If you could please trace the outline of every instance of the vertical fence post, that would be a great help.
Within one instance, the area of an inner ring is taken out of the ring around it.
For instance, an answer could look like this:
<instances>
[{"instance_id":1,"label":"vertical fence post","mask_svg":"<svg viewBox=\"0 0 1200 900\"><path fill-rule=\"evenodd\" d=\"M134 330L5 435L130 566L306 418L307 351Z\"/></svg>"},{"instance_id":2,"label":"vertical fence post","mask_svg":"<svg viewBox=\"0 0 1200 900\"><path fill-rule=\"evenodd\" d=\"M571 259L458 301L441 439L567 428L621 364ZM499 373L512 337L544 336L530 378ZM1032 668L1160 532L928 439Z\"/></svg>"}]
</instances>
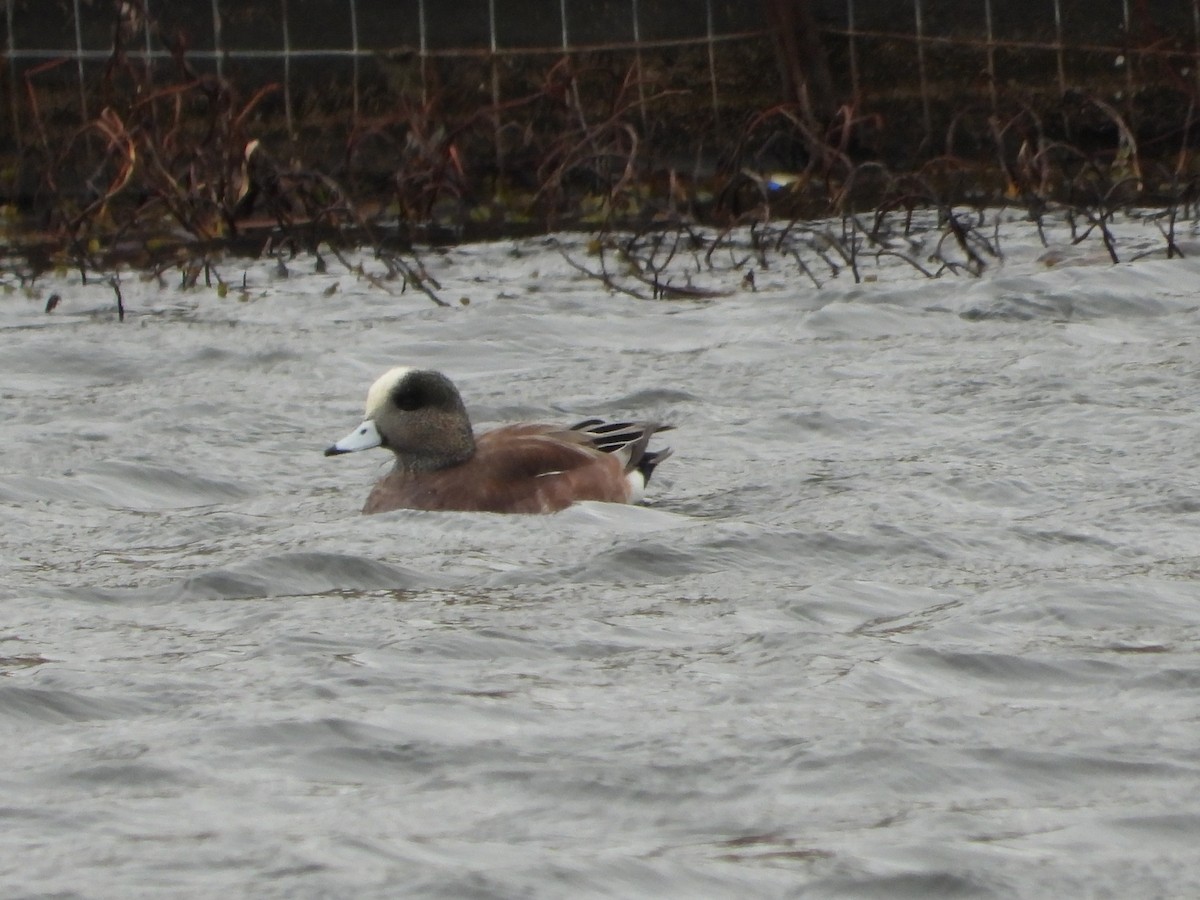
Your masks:
<instances>
[{"instance_id":1,"label":"vertical fence post","mask_svg":"<svg viewBox=\"0 0 1200 900\"><path fill-rule=\"evenodd\" d=\"M639 111L644 134L647 128L647 119L645 105L645 98L641 49L641 37L639 7L638 0L631 0L632 26L633 30L635 61L635 69L639 101Z\"/></svg>"},{"instance_id":2,"label":"vertical fence post","mask_svg":"<svg viewBox=\"0 0 1200 900\"><path fill-rule=\"evenodd\" d=\"M84 64L80 0L74 0L74 16L76 51L76 64L78 79L81 121L86 122L89 118L87 106Z\"/></svg>"},{"instance_id":3,"label":"vertical fence post","mask_svg":"<svg viewBox=\"0 0 1200 900\"><path fill-rule=\"evenodd\" d=\"M1200 0L1193 0L1193 30L1194 40L1192 73L1196 84L1196 91L1200 95Z\"/></svg>"},{"instance_id":4,"label":"vertical fence post","mask_svg":"<svg viewBox=\"0 0 1200 900\"><path fill-rule=\"evenodd\" d=\"M218 79L224 79L223 64L222 20L218 0L212 0L211 4L213 21L213 46L215 66Z\"/></svg>"},{"instance_id":5,"label":"vertical fence post","mask_svg":"<svg viewBox=\"0 0 1200 900\"><path fill-rule=\"evenodd\" d=\"M922 0L914 0L915 32L917 62L919 85L921 94L923 123L926 142L930 139L932 135L931 107L926 73L924 47L924 33Z\"/></svg>"},{"instance_id":6,"label":"vertical fence post","mask_svg":"<svg viewBox=\"0 0 1200 900\"><path fill-rule=\"evenodd\" d=\"M492 113L493 123L496 173L497 186L502 179L504 170L504 154L502 144L500 109L500 77L498 55L498 42L495 11L495 0L488 0L490 39L491 88L493 109Z\"/></svg>"},{"instance_id":7,"label":"vertical fence post","mask_svg":"<svg viewBox=\"0 0 1200 900\"><path fill-rule=\"evenodd\" d=\"M587 131L587 123L583 108L578 82L572 70L570 76L572 98L575 106L575 111L585 132ZM562 47L564 56L569 56L570 50L567 9L567 0L559 0L562 31Z\"/></svg>"},{"instance_id":8,"label":"vertical fence post","mask_svg":"<svg viewBox=\"0 0 1200 900\"><path fill-rule=\"evenodd\" d=\"M1127 103L1132 103L1134 87L1134 72L1132 23L1129 0L1122 0L1125 68L1127 92Z\"/></svg>"},{"instance_id":9,"label":"vertical fence post","mask_svg":"<svg viewBox=\"0 0 1200 900\"><path fill-rule=\"evenodd\" d=\"M715 55L715 33L712 0L706 0L706 11L707 47L714 126L714 138L719 146L721 139L721 123Z\"/></svg>"},{"instance_id":10,"label":"vertical fence post","mask_svg":"<svg viewBox=\"0 0 1200 900\"><path fill-rule=\"evenodd\" d=\"M18 77L16 59L16 52L13 16L13 2L5 2L7 37L7 51L10 73L10 112L12 123L12 131L18 151L22 149L24 143L20 126Z\"/></svg>"},{"instance_id":11,"label":"vertical fence post","mask_svg":"<svg viewBox=\"0 0 1200 900\"><path fill-rule=\"evenodd\" d=\"M856 110L861 107L861 91L857 52L857 42L856 21L854 0L846 0L847 24L847 31L852 102Z\"/></svg>"},{"instance_id":12,"label":"vertical fence post","mask_svg":"<svg viewBox=\"0 0 1200 900\"><path fill-rule=\"evenodd\" d=\"M990 104L993 115L997 113L998 107L997 84L996 80L995 57L994 30L991 0L984 0L984 6L986 22L986 66Z\"/></svg>"},{"instance_id":13,"label":"vertical fence post","mask_svg":"<svg viewBox=\"0 0 1200 900\"><path fill-rule=\"evenodd\" d=\"M291 68L290 63L292 55L290 41L289 14L288 0L281 0L284 73L284 93L285 123L289 138L294 139L296 135L293 122L291 84Z\"/></svg>"},{"instance_id":14,"label":"vertical fence post","mask_svg":"<svg viewBox=\"0 0 1200 900\"><path fill-rule=\"evenodd\" d=\"M150 1L146 0L141 10L144 48L144 59L145 77L149 85L154 84L154 69Z\"/></svg>"},{"instance_id":15,"label":"vertical fence post","mask_svg":"<svg viewBox=\"0 0 1200 900\"><path fill-rule=\"evenodd\" d=\"M428 63L427 52L427 29L425 0L418 0L418 27L419 49L419 61L421 76L421 92L422 106L428 105L428 93L429 95L427 72Z\"/></svg>"},{"instance_id":16,"label":"vertical fence post","mask_svg":"<svg viewBox=\"0 0 1200 900\"><path fill-rule=\"evenodd\" d=\"M360 114L360 47L357 12L357 0L349 0L349 11L351 30L352 54L352 112L353 126L357 126Z\"/></svg>"},{"instance_id":17,"label":"vertical fence post","mask_svg":"<svg viewBox=\"0 0 1200 900\"><path fill-rule=\"evenodd\" d=\"M1066 94L1067 88L1065 70L1063 34L1061 8L1061 0L1054 0L1055 34L1057 73L1060 96Z\"/></svg>"}]
</instances>

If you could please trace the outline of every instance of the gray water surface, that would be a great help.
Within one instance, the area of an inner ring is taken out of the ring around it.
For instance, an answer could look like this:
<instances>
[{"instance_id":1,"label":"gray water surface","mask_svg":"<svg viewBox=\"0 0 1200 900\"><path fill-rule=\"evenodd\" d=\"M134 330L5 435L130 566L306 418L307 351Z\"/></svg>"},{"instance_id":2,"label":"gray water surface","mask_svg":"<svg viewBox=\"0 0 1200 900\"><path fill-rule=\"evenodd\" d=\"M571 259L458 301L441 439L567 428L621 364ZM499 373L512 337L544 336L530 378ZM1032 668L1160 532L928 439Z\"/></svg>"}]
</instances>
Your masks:
<instances>
[{"instance_id":1,"label":"gray water surface","mask_svg":"<svg viewBox=\"0 0 1200 900\"><path fill-rule=\"evenodd\" d=\"M317 275L300 259L284 281L266 264L248 263L248 301L128 279L129 320L116 323L108 289L62 280L56 313L19 294L3 299L0 640L0 893L7 897L1188 897L1200 894L1200 484L1200 327L1194 258L1116 266L1038 267L1033 249L983 278L810 284L790 272L759 273L762 290L705 302L646 302L608 293L536 242L465 247L429 261L457 307L439 310L415 292L389 294L345 271ZM586 504L549 517L357 511L388 460L383 450L326 460L320 451L357 424L367 385L396 363L440 368L457 381L477 424L622 415L668 420L675 455L654 475L647 508Z\"/></svg>"}]
</instances>

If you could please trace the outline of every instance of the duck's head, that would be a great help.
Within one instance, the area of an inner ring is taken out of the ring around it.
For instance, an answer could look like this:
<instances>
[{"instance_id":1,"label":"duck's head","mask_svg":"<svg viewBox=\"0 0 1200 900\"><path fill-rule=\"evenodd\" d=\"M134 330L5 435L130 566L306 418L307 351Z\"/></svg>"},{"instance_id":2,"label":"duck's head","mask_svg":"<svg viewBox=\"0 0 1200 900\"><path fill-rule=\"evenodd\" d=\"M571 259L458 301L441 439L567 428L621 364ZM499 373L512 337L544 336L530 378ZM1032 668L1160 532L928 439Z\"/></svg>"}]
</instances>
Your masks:
<instances>
[{"instance_id":1,"label":"duck's head","mask_svg":"<svg viewBox=\"0 0 1200 900\"><path fill-rule=\"evenodd\" d=\"M458 391L452 382L440 372L397 366L381 375L368 390L363 421L355 430L325 450L325 456L331 456L382 446L393 451L404 466L414 468L439 468L465 461L474 452L474 441L468 416Z\"/></svg>"}]
</instances>

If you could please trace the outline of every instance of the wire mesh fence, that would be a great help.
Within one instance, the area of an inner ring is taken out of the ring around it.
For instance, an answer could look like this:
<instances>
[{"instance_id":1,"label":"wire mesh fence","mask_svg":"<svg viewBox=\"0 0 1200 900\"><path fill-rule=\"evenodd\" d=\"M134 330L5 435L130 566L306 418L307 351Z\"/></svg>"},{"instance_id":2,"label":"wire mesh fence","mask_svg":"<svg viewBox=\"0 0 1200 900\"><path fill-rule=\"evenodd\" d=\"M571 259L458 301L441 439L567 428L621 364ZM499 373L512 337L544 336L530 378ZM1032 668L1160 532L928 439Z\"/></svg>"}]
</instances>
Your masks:
<instances>
[{"instance_id":1,"label":"wire mesh fence","mask_svg":"<svg viewBox=\"0 0 1200 900\"><path fill-rule=\"evenodd\" d=\"M715 120L724 106L742 106L744 83L717 63L728 51L737 63L746 59L735 45L748 45L766 94L779 89L777 67L771 60L773 32L767 13L772 2L749 4L704 0L456 0L281 0L253 3L212 0L6 0L5 11L7 79L3 85L11 135L19 141L28 122L21 109L24 79L46 63L61 61L66 67L53 78L34 79L30 88L47 90L71 79L80 121L95 111L100 77L118 45L123 53L148 65L167 65L177 51L217 75L278 82L285 88L281 109L294 129L307 93L338 86L347 116L362 115L402 92L416 90L424 102L435 87L437 62L489 62L484 95L503 93L505 70L516 61L584 53L621 53L644 65L693 49L700 55L702 83L689 82L686 89L704 94ZM861 106L881 103L898 89L919 94L926 123L939 101L970 91L994 104L1010 89L1066 91L1075 86L1129 91L1163 83L1200 88L1200 0L899 0L828 0L791 4L809 8L833 63L836 96Z\"/></svg>"},{"instance_id":2,"label":"wire mesh fence","mask_svg":"<svg viewBox=\"0 0 1200 900\"><path fill-rule=\"evenodd\" d=\"M1180 153L1195 143L1194 106L1200 91L1200 0L684 0L263 0L7 0L1 92L6 126L0 134L0 193L11 199L46 195L45 168L87 155L81 144L107 142L107 165L132 178L132 156L113 162L114 147L163 122L168 100L230 139L225 157L255 145L348 177L362 190L394 189L400 165L421 157L424 177L460 202L471 181L512 182L540 197L582 146L608 166L590 166L611 194L637 156L639 173L797 170L812 165L816 143L842 154L909 169L941 154L994 156L1015 116L1025 114L1050 136L1105 143L1119 156L1127 130L1142 155ZM173 138L204 139L204 126L179 127ZM115 175L107 173L99 190L111 193ZM224 124L216 125L216 107L229 107ZM54 189L72 186L62 170ZM73 187L87 190L87 173Z\"/></svg>"},{"instance_id":3,"label":"wire mesh fence","mask_svg":"<svg viewBox=\"0 0 1200 900\"><path fill-rule=\"evenodd\" d=\"M431 92L443 89L451 65L488 76L469 93L469 99L499 99L507 71L565 54L592 53L621 54L638 62L646 52L698 50L707 67L705 81L714 110L720 106L723 78L717 74L718 47L733 42L761 42L769 38L757 7L706 0L700 4L641 0L587 4L574 0L462 0L451 5L434 0L292 0L256 4L204 1L118 0L116 7L82 0L10 0L5 7L7 78L4 88L12 135L20 141L29 118L22 114L23 87L36 91L62 90L70 80L76 93L69 100L83 122L96 110L100 80L118 45L121 53L150 67L167 67L181 51L198 70L253 83L279 82L284 90L280 109L292 131L318 93L337 98L336 108L350 118L386 109L399 96L414 96L427 103ZM51 78L39 72L49 62L63 65Z\"/></svg>"}]
</instances>

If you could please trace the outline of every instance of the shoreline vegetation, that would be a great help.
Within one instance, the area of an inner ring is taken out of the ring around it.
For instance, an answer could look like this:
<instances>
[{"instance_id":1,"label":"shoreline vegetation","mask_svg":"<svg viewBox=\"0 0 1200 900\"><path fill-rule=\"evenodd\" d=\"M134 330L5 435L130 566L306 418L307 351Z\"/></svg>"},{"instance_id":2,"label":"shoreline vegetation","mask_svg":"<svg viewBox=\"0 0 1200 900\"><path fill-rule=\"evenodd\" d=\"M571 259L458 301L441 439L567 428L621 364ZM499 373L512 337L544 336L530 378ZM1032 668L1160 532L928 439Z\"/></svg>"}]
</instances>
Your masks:
<instances>
[{"instance_id":1,"label":"shoreline vegetation","mask_svg":"<svg viewBox=\"0 0 1200 900\"><path fill-rule=\"evenodd\" d=\"M779 66L784 86L745 92L741 107L719 112L702 91L679 88L681 61L668 79L645 60L626 66L615 55L583 54L509 65L508 80L523 90L505 98L457 89L479 62L437 61L441 77L423 102L404 92L356 114L348 127L335 113L338 91L281 128L279 82L257 86L195 67L182 41L171 47L171 67L151 66L122 47L118 28L112 54L91 88L98 110L81 124L71 121L49 83L66 58L29 68L23 79L24 144L0 165L0 281L27 289L48 271L78 270L84 281L110 278L121 267L228 290L220 271L231 258L312 254L355 269L350 251L372 251L387 279L446 303L421 261L420 247L573 231L592 233L588 259L567 261L612 290L653 298L704 295L671 278L671 261L688 254L701 266L726 265L749 273L770 254L790 258L807 281L820 286L820 267L853 271L863 253L895 256L930 278L949 273L978 274L1003 253L988 209L1016 209L1039 225L1048 217L1068 222L1074 243L1098 239L1114 264L1124 258L1111 229L1115 217L1152 208L1167 257L1181 256L1175 225L1200 215L1200 141L1194 80L1145 88L1134 98L1105 83L1062 92L1019 86L981 106L950 79L933 119L920 96L898 84L861 105L812 102L802 84L813 72ZM936 213L934 251L919 258L903 249L916 215ZM762 70L781 50L746 50L745 66Z\"/></svg>"}]
</instances>

